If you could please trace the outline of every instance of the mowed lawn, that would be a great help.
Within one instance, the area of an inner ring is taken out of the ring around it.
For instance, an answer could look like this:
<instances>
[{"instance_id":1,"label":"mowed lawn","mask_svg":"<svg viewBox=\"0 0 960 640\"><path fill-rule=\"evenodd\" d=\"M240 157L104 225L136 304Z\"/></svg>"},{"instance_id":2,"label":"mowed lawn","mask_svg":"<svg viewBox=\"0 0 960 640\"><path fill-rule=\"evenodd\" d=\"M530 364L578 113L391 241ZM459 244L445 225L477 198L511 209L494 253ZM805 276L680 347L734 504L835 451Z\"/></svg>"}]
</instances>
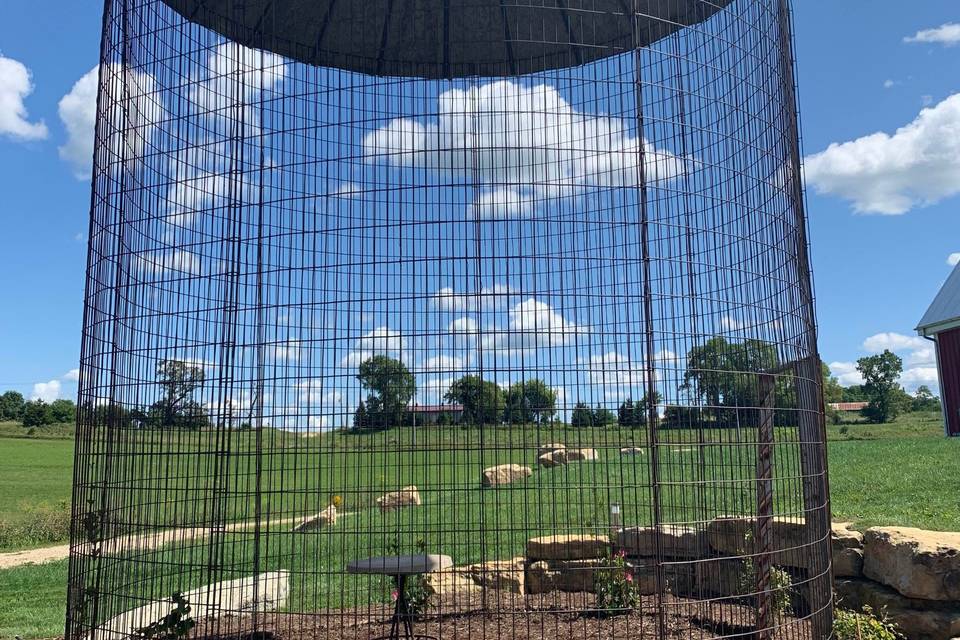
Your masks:
<instances>
[{"instance_id":1,"label":"mowed lawn","mask_svg":"<svg viewBox=\"0 0 960 640\"><path fill-rule=\"evenodd\" d=\"M411 455L421 456L422 470L414 480L424 492L424 507L389 517L380 515L363 495L392 487L390 457L376 461L387 473L356 476L354 485L346 482L354 461L335 452L342 446L312 445L338 463L317 483L325 488L332 479L331 493L342 491L351 515L336 526L356 533L356 540L342 533L326 538L280 535L264 559L268 568L292 567L316 578L314 584L293 584L293 605L308 609L319 601L321 592L346 594L359 588L343 582L338 570L343 558L384 552L390 541L368 535L384 525L406 524L409 530L430 532L431 542L453 552L461 562L481 557L480 541L469 533L480 510L500 521L498 536L481 555L488 557L507 557L522 547L526 533L522 524L513 531L503 523L554 522L562 526L602 527L610 492L580 489L584 485L611 488L625 482L637 496L628 520L641 523L648 518L643 490L648 470L646 458L622 462L612 455L623 433L602 434L601 430L564 430L555 439L600 447L611 444L603 463L561 470L538 471L525 488L487 493L477 486L477 448L468 436L451 431L443 437L470 452L441 452L442 447L422 430L419 450ZM892 425L847 424L828 428L831 485L834 520L854 520L860 528L882 523L945 530L960 530L960 439L944 439L937 415L908 415ZM0 520L22 517L22 505L37 501L55 502L69 497L72 468L72 441L0 438L0 487ZM62 633L66 561L40 566L25 566L0 572L0 637L48 638ZM500 433L497 450L485 458L491 463L515 460L530 464L531 446L539 438ZM662 432L675 443L664 447L664 473L691 465L690 433ZM161 565L194 564L197 545L186 544L157 550L148 554ZM343 438L342 449L366 448L383 453L393 435ZM249 536L238 534L224 539L229 555L241 566L250 552ZM750 460L731 459L723 447L706 447L714 452L713 464L727 473L738 464L749 474ZM307 506L290 509L290 499L277 503L277 514L285 516L306 512ZM431 530L431 523L458 523L447 531ZM673 495L675 503L695 503L696 496ZM365 492L348 493L359 481ZM365 599L371 595L356 590L355 597ZM204 583L203 576L197 574L190 582ZM549 502L541 499L546 493L555 496ZM744 487L747 500L752 487ZM301 488L316 485L300 482Z\"/></svg>"},{"instance_id":2,"label":"mowed lawn","mask_svg":"<svg viewBox=\"0 0 960 640\"><path fill-rule=\"evenodd\" d=\"M0 521L14 522L25 516L28 507L42 502L52 506L70 500L74 443L72 439L48 439L0 438Z\"/></svg>"}]
</instances>

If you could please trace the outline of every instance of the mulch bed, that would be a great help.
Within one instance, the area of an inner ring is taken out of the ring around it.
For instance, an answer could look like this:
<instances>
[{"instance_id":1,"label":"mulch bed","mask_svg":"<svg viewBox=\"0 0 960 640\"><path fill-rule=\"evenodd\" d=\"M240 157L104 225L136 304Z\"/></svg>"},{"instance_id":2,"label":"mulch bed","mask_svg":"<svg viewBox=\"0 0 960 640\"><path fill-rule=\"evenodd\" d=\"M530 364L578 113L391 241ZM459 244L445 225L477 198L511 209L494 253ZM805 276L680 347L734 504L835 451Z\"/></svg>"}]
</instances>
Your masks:
<instances>
[{"instance_id":1,"label":"mulch bed","mask_svg":"<svg viewBox=\"0 0 960 640\"><path fill-rule=\"evenodd\" d=\"M479 594L444 598L414 624L416 633L448 640L512 639L519 640L561 640L658 638L656 604L655 597L645 598L641 608L624 615L602 616L591 610L594 598L591 594L554 592L540 596L520 596L489 591L486 608ZM332 610L312 614L272 613L207 621L198 625L190 635L190 640L368 640L388 635L390 628L391 607L379 604L361 608ZM752 626L754 609L736 604L700 601L664 596L663 637L673 639L736 638L746 640L760 638ZM768 636L771 640L798 640L810 637L807 622L785 616L779 620L780 629Z\"/></svg>"}]
</instances>

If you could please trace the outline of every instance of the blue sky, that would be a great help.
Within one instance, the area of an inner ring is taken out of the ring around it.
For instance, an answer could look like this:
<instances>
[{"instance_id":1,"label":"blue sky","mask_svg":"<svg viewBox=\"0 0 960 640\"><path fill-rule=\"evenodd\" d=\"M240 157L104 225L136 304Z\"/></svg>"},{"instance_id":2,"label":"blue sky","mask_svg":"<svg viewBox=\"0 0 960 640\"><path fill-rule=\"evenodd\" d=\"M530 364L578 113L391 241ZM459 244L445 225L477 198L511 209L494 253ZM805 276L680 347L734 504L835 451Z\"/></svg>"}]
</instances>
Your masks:
<instances>
[{"instance_id":1,"label":"blue sky","mask_svg":"<svg viewBox=\"0 0 960 640\"><path fill-rule=\"evenodd\" d=\"M907 361L906 386L933 382L929 350L911 331L949 271L948 256L960 251L960 194L960 98L950 99L960 92L960 28L940 27L960 22L960 9L950 0L919 2L907 12L896 2L801 0L795 8L798 63L805 152L808 156L808 190L813 264L818 305L821 355L849 382L856 381L849 365L860 356L887 347L895 348ZM0 322L0 389L13 388L29 395L74 397L77 386L69 372L77 367L90 183L76 176L83 173L86 84L73 88L96 64L102 2L81 1L68 3L9 3L0 10L0 169L2 199L4 291ZM57 110L66 95L65 118Z\"/></svg>"}]
</instances>

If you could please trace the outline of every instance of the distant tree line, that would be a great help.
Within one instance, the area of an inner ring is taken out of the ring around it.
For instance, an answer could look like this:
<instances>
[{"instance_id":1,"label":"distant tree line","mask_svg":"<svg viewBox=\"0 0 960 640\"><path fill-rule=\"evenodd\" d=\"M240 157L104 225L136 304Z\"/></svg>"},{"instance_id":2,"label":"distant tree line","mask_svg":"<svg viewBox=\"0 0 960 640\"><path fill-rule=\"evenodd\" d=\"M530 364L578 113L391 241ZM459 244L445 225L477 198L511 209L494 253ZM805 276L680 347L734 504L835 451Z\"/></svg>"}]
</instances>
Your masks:
<instances>
[{"instance_id":1,"label":"distant tree line","mask_svg":"<svg viewBox=\"0 0 960 640\"><path fill-rule=\"evenodd\" d=\"M74 422L76 415L76 406L72 400L64 399L58 399L48 403L41 399L27 401L21 393L11 390L0 394L0 421L20 422L23 426L28 428Z\"/></svg>"}]
</instances>

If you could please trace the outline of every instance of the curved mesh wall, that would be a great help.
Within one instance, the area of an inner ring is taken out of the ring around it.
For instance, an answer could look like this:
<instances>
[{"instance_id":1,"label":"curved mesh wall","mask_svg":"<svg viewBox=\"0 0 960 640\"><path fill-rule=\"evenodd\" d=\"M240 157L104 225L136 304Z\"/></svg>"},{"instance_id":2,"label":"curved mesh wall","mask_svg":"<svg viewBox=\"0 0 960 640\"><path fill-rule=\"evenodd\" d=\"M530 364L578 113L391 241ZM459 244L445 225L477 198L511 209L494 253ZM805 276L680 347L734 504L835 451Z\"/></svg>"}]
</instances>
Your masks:
<instances>
[{"instance_id":1,"label":"curved mesh wall","mask_svg":"<svg viewBox=\"0 0 960 640\"><path fill-rule=\"evenodd\" d=\"M715 4L696 25L663 24L662 38L648 43L649 6L582 2L562 10L584 35L614 12L642 46L595 51L587 58L550 28L562 3L522 3L525 18L499 37L528 47L542 42L562 64L528 74L476 63L454 75L435 62L409 63L401 77L310 65L272 53L272 37L244 25L247 48L187 19L159 0L107 0L104 24L81 373L67 632L69 638L190 637L374 638L399 630L445 638L821 638L830 626L829 528L819 363L807 251L788 8L784 0L744 0ZM357 560L408 555L423 565L400 584L398 561L378 573L357 573ZM390 5L416 28L421 15L399 0ZM414 603L392 619L396 602Z\"/></svg>"}]
</instances>

